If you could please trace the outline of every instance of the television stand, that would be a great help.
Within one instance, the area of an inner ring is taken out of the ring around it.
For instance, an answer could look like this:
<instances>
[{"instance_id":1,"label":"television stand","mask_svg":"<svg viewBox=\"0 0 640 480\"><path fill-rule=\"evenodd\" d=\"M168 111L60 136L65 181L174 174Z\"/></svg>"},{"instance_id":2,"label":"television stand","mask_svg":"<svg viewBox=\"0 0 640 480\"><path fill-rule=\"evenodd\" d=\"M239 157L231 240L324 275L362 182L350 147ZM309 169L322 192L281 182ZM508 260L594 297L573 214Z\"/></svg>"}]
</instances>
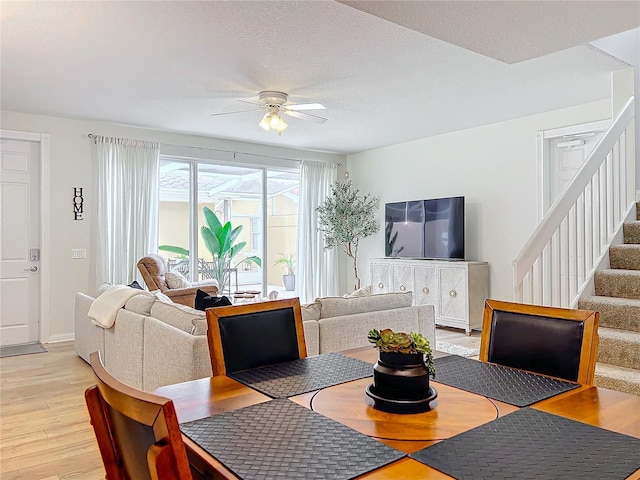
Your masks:
<instances>
[{"instance_id":1,"label":"television stand","mask_svg":"<svg viewBox=\"0 0 640 480\"><path fill-rule=\"evenodd\" d=\"M392 258L370 259L369 265L371 278L372 293L404 292L413 291L413 305L434 304L436 325L464 329L468 336L472 330L481 330L483 317L484 301L488 297L489 275L489 266L487 262L479 262Z\"/></svg>"}]
</instances>

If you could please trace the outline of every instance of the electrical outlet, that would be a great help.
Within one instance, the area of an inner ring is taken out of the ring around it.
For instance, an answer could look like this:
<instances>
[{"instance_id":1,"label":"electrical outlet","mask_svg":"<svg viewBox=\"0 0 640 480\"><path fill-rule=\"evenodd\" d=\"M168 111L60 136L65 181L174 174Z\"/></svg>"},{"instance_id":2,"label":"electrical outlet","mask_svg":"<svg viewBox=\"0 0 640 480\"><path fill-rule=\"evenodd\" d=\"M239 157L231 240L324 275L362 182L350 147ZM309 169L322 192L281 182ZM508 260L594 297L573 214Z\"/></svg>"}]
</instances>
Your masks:
<instances>
[{"instance_id":1,"label":"electrical outlet","mask_svg":"<svg viewBox=\"0 0 640 480\"><path fill-rule=\"evenodd\" d=\"M74 259L85 259L86 257L86 249L72 249L72 254L71 258Z\"/></svg>"}]
</instances>

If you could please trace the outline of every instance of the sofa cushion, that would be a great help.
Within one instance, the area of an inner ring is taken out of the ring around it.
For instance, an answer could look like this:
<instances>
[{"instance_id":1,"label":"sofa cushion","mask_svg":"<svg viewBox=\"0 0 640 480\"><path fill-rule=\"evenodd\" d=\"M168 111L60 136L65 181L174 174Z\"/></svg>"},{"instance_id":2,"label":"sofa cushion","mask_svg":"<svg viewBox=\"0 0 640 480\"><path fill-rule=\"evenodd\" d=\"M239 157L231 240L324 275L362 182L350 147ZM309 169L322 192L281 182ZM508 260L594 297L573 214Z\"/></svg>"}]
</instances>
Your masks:
<instances>
[{"instance_id":1,"label":"sofa cushion","mask_svg":"<svg viewBox=\"0 0 640 480\"><path fill-rule=\"evenodd\" d=\"M127 310L146 316L150 315L152 305L156 300L155 296L145 292L146 293L141 293L130 298L126 303L124 307Z\"/></svg>"},{"instance_id":2,"label":"sofa cushion","mask_svg":"<svg viewBox=\"0 0 640 480\"><path fill-rule=\"evenodd\" d=\"M184 305L174 303L169 304L159 301L155 301L151 308L151 316L165 323L181 330L187 333L191 333L193 329L193 320L199 318L204 318L204 312L195 309Z\"/></svg>"},{"instance_id":3,"label":"sofa cushion","mask_svg":"<svg viewBox=\"0 0 640 480\"><path fill-rule=\"evenodd\" d=\"M347 298L339 297L324 297L315 300L320 303L320 318L325 318L386 310L411 306L412 302L412 292L403 292L401 293L395 293L377 294L368 296Z\"/></svg>"},{"instance_id":4,"label":"sofa cushion","mask_svg":"<svg viewBox=\"0 0 640 480\"><path fill-rule=\"evenodd\" d=\"M320 319L320 303L314 302L309 304L303 305L301 307L302 318L303 322L307 321L312 320L316 321Z\"/></svg>"}]
</instances>

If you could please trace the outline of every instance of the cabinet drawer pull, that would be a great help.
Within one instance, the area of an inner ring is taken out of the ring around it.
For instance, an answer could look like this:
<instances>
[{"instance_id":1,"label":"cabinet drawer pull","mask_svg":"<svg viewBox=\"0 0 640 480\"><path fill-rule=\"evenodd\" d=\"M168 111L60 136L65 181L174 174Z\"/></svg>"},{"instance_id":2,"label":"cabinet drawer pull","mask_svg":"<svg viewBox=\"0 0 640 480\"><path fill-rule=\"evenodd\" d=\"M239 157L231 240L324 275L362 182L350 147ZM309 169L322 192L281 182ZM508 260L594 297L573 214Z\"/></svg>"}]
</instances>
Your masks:
<instances>
[{"instance_id":1,"label":"cabinet drawer pull","mask_svg":"<svg viewBox=\"0 0 640 480\"><path fill-rule=\"evenodd\" d=\"M400 286L400 291L404 291L403 292L406 290L406 286L403 284L401 285Z\"/></svg>"},{"instance_id":2,"label":"cabinet drawer pull","mask_svg":"<svg viewBox=\"0 0 640 480\"><path fill-rule=\"evenodd\" d=\"M429 294L429 288L427 287L423 287L422 289L423 293L428 294Z\"/></svg>"},{"instance_id":3,"label":"cabinet drawer pull","mask_svg":"<svg viewBox=\"0 0 640 480\"><path fill-rule=\"evenodd\" d=\"M382 288L380 289L384 288L384 284L383 283L379 283L378 286L378 288Z\"/></svg>"},{"instance_id":4,"label":"cabinet drawer pull","mask_svg":"<svg viewBox=\"0 0 640 480\"><path fill-rule=\"evenodd\" d=\"M456 291L452 289L449 293L450 297L455 298L457 296L457 292Z\"/></svg>"}]
</instances>

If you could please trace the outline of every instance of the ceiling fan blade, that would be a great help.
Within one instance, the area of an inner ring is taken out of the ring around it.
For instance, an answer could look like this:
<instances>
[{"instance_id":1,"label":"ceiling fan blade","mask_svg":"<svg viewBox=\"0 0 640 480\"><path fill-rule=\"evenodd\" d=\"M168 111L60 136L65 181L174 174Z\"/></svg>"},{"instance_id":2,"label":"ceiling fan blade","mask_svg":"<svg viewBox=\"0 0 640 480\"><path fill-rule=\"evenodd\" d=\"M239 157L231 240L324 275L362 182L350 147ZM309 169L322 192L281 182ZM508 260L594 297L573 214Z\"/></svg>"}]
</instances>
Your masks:
<instances>
[{"instance_id":1,"label":"ceiling fan blade","mask_svg":"<svg viewBox=\"0 0 640 480\"><path fill-rule=\"evenodd\" d=\"M246 100L238 99L236 99L240 102L241 102L245 103L262 107L263 105L260 103L255 102Z\"/></svg>"},{"instance_id":2,"label":"ceiling fan blade","mask_svg":"<svg viewBox=\"0 0 640 480\"><path fill-rule=\"evenodd\" d=\"M328 118L321 117L316 115L290 110L287 106L287 108L280 110L285 114L289 116L305 120L309 120L315 123L322 124L326 122Z\"/></svg>"},{"instance_id":3,"label":"ceiling fan blade","mask_svg":"<svg viewBox=\"0 0 640 480\"><path fill-rule=\"evenodd\" d=\"M327 108L323 105L319 103L308 103L306 104L287 104L286 107L287 109L295 111L306 110L320 110L325 109Z\"/></svg>"},{"instance_id":4,"label":"ceiling fan blade","mask_svg":"<svg viewBox=\"0 0 640 480\"><path fill-rule=\"evenodd\" d=\"M260 111L264 109L261 108L255 108L257 109L253 109L237 111L218 113L210 114L210 116L218 116L232 114L248 112Z\"/></svg>"}]
</instances>

